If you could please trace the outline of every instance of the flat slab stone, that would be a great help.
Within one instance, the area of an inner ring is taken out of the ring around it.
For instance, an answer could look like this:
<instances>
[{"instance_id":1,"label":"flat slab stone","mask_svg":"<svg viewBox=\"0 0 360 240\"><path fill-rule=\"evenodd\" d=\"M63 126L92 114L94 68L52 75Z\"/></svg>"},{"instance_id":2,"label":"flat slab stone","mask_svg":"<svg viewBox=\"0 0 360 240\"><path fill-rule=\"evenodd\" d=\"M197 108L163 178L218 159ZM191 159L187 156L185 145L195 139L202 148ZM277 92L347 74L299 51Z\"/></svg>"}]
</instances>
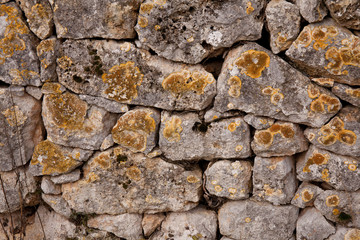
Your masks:
<instances>
[{"instance_id":1,"label":"flat slab stone","mask_svg":"<svg viewBox=\"0 0 360 240\"><path fill-rule=\"evenodd\" d=\"M159 1L145 0L141 6L137 24L135 28L139 36L141 42L155 51L158 55L171 60L194 64L199 62L217 49L231 46L236 42L242 40L256 40L260 38L263 25L263 10L266 1L260 0L249 1L245 0L225 1L227 2L208 1L204 2L199 0L193 1L182 0L172 1Z\"/></svg>"},{"instance_id":2,"label":"flat slab stone","mask_svg":"<svg viewBox=\"0 0 360 240\"><path fill-rule=\"evenodd\" d=\"M223 112L236 109L261 116L265 116L281 120L313 126L321 126L331 118L341 107L341 103L331 92L324 88L315 85L304 75L277 56L268 50L255 43L247 43L230 51L225 60L217 85L217 94L214 105L218 111Z\"/></svg>"},{"instance_id":3,"label":"flat slab stone","mask_svg":"<svg viewBox=\"0 0 360 240\"><path fill-rule=\"evenodd\" d=\"M312 24L305 26L295 42L294 41L291 47L286 51L286 55L301 69L311 76L316 77L331 77L337 82L353 85L360 85L360 64L358 54L360 48L359 37L357 37L351 32L334 21L330 17L321 22Z\"/></svg>"},{"instance_id":4,"label":"flat slab stone","mask_svg":"<svg viewBox=\"0 0 360 240\"><path fill-rule=\"evenodd\" d=\"M336 83L333 87L332 90L333 93L341 99L346 101L357 107L360 107L360 88L356 88L348 86L348 85Z\"/></svg>"},{"instance_id":5,"label":"flat slab stone","mask_svg":"<svg viewBox=\"0 0 360 240\"><path fill-rule=\"evenodd\" d=\"M321 188L317 186L307 182L303 182L298 188L291 202L291 204L300 208L304 208L306 207L313 206L313 203L318 195L324 191Z\"/></svg>"},{"instance_id":6,"label":"flat slab stone","mask_svg":"<svg viewBox=\"0 0 360 240\"><path fill-rule=\"evenodd\" d=\"M185 211L195 207L199 202L202 190L202 173L199 167L193 166L193 170L185 170L184 168L174 164L166 162L159 158L148 158L144 155L140 153L135 154L130 151L120 147L116 147L103 152L96 153L88 162L83 169L84 173L84 177L78 181L62 185L63 198L68 202L71 208L78 212L86 213L107 214L138 213L151 213L173 211Z\"/></svg>"},{"instance_id":7,"label":"flat slab stone","mask_svg":"<svg viewBox=\"0 0 360 240\"><path fill-rule=\"evenodd\" d=\"M161 150L164 154L164 156L174 161L187 160L196 160L203 159L210 160L216 158L230 159L231 158L246 158L251 155L250 144L250 128L242 117L235 117L222 120L208 124L202 123L199 117L196 113L173 113L162 111L161 122L159 137L159 145Z\"/></svg>"}]
</instances>

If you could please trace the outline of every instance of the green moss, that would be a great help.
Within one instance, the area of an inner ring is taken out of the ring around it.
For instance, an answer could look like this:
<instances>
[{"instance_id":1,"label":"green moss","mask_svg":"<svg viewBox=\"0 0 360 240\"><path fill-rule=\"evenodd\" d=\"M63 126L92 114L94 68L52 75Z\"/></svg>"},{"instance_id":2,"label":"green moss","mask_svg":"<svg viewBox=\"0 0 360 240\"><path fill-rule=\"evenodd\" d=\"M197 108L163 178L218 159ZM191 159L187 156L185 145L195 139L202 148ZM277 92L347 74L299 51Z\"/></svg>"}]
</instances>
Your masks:
<instances>
[{"instance_id":1,"label":"green moss","mask_svg":"<svg viewBox=\"0 0 360 240\"><path fill-rule=\"evenodd\" d=\"M351 221L352 218L351 215L347 214L343 212L341 212L338 217L339 220L342 221Z\"/></svg>"}]
</instances>

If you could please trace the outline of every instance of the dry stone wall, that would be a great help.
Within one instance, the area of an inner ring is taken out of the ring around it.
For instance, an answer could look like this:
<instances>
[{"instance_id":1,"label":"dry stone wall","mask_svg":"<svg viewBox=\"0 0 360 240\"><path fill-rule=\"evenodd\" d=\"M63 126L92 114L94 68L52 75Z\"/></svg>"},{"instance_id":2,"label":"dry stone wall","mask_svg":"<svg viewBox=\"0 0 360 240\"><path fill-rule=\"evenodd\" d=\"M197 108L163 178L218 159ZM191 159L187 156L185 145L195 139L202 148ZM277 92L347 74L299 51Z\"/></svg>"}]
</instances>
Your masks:
<instances>
[{"instance_id":1,"label":"dry stone wall","mask_svg":"<svg viewBox=\"0 0 360 240\"><path fill-rule=\"evenodd\" d=\"M238 240L360 240L360 2L356 0L191 0L71 0L0 0L0 239L53 240L95 239Z\"/></svg>"}]
</instances>

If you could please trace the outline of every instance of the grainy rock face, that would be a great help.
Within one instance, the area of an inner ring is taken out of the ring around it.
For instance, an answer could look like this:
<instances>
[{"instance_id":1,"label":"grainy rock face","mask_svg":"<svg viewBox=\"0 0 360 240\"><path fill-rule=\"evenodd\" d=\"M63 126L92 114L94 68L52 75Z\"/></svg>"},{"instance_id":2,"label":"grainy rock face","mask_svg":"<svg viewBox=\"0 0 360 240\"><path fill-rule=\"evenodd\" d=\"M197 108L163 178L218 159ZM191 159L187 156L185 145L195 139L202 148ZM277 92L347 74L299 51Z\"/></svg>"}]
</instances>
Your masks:
<instances>
[{"instance_id":1,"label":"grainy rock face","mask_svg":"<svg viewBox=\"0 0 360 240\"><path fill-rule=\"evenodd\" d=\"M51 240L274 240L360 240L360 2L355 0L124 0L0 0L0 239Z\"/></svg>"}]
</instances>

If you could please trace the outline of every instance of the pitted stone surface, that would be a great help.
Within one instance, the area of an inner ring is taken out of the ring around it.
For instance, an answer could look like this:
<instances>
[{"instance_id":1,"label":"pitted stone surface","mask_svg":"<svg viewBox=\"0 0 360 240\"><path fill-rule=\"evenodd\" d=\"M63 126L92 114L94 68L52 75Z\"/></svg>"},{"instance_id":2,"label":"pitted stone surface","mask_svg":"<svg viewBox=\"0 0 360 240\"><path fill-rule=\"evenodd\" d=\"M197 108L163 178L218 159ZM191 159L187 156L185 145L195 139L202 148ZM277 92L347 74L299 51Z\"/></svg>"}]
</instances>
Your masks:
<instances>
[{"instance_id":1,"label":"pitted stone surface","mask_svg":"<svg viewBox=\"0 0 360 240\"><path fill-rule=\"evenodd\" d=\"M360 88L351 87L347 85L343 84L335 83L332 89L332 92L341 99L346 101L357 107L360 107Z\"/></svg>"},{"instance_id":2,"label":"pitted stone surface","mask_svg":"<svg viewBox=\"0 0 360 240\"><path fill-rule=\"evenodd\" d=\"M324 191L321 188L317 186L307 182L303 182L298 188L291 202L291 204L300 208L304 208L306 207L313 206L313 203L318 195Z\"/></svg>"},{"instance_id":3,"label":"pitted stone surface","mask_svg":"<svg viewBox=\"0 0 360 240\"><path fill-rule=\"evenodd\" d=\"M328 11L323 1L321 0L296 0L296 5L299 7L301 16L307 21L310 23L322 21L326 15Z\"/></svg>"}]
</instances>

